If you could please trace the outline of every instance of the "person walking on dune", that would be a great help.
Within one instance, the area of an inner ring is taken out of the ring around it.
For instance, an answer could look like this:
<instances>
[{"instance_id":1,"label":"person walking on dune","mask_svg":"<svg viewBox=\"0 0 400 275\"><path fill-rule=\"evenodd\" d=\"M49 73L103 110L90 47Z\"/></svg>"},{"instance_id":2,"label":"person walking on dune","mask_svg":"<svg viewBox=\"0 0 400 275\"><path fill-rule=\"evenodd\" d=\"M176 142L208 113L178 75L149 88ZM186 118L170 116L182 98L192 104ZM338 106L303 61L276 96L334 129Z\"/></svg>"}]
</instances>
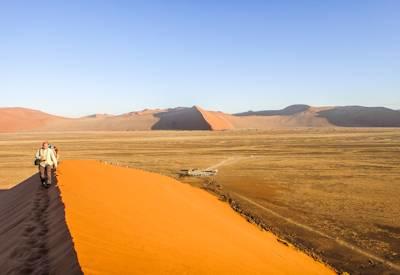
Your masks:
<instances>
[{"instance_id":1,"label":"person walking on dune","mask_svg":"<svg viewBox=\"0 0 400 275\"><path fill-rule=\"evenodd\" d=\"M54 150L49 148L49 145L47 141L46 141L42 143L42 147L38 150L35 157L39 166L39 170L41 181L43 186L47 188L48 187L52 184L52 174L53 168L57 169L58 162L57 158L54 153Z\"/></svg>"}]
</instances>

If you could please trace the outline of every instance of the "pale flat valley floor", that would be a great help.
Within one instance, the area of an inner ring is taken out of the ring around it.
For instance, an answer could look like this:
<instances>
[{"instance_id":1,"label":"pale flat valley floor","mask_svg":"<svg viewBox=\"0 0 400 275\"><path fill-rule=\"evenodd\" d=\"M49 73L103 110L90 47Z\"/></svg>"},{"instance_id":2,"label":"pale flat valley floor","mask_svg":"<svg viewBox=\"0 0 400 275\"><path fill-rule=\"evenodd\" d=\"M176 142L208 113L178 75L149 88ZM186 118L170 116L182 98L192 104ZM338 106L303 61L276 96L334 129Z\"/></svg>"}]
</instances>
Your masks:
<instances>
[{"instance_id":1,"label":"pale flat valley floor","mask_svg":"<svg viewBox=\"0 0 400 275\"><path fill-rule=\"evenodd\" d=\"M313 254L317 255L341 271L348 271L354 274L396 274L400 272L400 206L400 129L368 129L336 128L332 129L301 129L260 131L252 130L213 132L189 131L113 132L20 133L16 134L0 134L0 188L10 188L35 173L37 169L33 164L33 156L41 141L46 139L60 147L61 159L96 159L134 167L178 178L177 173L181 168L216 168L220 171L216 177L199 179L179 178L184 182L201 187L213 186L219 194L230 197L243 209L284 239ZM110 182L110 186L118 187L118 182Z\"/></svg>"}]
</instances>

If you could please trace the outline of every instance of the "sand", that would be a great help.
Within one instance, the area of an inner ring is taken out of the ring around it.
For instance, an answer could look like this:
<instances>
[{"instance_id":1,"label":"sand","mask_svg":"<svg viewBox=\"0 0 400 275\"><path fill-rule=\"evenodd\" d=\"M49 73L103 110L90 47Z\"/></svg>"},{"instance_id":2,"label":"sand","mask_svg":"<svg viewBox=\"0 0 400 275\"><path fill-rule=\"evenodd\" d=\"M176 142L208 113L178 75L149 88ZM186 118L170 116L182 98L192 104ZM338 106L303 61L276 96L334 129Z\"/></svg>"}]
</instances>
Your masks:
<instances>
[{"instance_id":1,"label":"sand","mask_svg":"<svg viewBox=\"0 0 400 275\"><path fill-rule=\"evenodd\" d=\"M195 106L196 110L201 114L203 118L209 125L211 130L223 130L234 129L234 127L230 121L229 120L230 115L222 113L223 112L217 112L207 111L197 106Z\"/></svg>"},{"instance_id":2,"label":"sand","mask_svg":"<svg viewBox=\"0 0 400 275\"><path fill-rule=\"evenodd\" d=\"M74 243L80 265L84 273L91 274L276 274L335 274L332 270L292 247L281 244L273 234L262 231L237 214L227 205L205 191L181 183L169 177L133 169L117 167L95 161L63 161L58 172L59 186L65 206L66 221Z\"/></svg>"},{"instance_id":3,"label":"sand","mask_svg":"<svg viewBox=\"0 0 400 275\"><path fill-rule=\"evenodd\" d=\"M49 189L45 189L40 186L40 182L38 174L36 174L10 190L0 190L0 274L82 274L81 270L77 260L71 237L65 222L64 207L60 199L58 187L53 187Z\"/></svg>"}]
</instances>

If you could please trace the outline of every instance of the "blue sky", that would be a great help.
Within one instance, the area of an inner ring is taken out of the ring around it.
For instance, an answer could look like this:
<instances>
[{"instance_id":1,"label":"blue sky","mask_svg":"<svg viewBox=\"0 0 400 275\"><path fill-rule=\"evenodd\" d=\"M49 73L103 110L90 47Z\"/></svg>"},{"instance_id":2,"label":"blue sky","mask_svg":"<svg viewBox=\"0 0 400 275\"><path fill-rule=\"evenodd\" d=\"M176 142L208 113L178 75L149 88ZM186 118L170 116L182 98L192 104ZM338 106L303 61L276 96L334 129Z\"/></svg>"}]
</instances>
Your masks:
<instances>
[{"instance_id":1,"label":"blue sky","mask_svg":"<svg viewBox=\"0 0 400 275\"><path fill-rule=\"evenodd\" d=\"M1 1L0 6L0 106L24 106L62 115L77 116L99 112L120 113L147 108L201 105L205 108L230 112L279 108L296 103L316 105L351 105L384 106L400 109L400 1L337 0L327 1L207 1Z\"/></svg>"}]
</instances>

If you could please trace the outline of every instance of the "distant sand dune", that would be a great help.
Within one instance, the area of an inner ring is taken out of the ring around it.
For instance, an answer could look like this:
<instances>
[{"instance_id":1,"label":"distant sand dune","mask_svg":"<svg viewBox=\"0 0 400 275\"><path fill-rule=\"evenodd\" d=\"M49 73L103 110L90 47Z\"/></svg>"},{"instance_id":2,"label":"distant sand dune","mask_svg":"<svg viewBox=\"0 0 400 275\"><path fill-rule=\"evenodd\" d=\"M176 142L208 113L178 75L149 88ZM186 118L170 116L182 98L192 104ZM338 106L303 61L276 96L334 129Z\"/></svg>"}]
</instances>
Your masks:
<instances>
[{"instance_id":1,"label":"distant sand dune","mask_svg":"<svg viewBox=\"0 0 400 275\"><path fill-rule=\"evenodd\" d=\"M196 106L195 108L199 111L203 118L209 125L211 130L223 130L234 129L234 127L230 120L230 115L225 114L221 112L213 112L204 110L201 108Z\"/></svg>"},{"instance_id":2,"label":"distant sand dune","mask_svg":"<svg viewBox=\"0 0 400 275\"><path fill-rule=\"evenodd\" d=\"M347 106L345 107L340 107L334 108L327 110L321 111L318 115L327 119L331 124L347 127L400 127L400 112L386 108L380 107L373 107L351 106Z\"/></svg>"},{"instance_id":3,"label":"distant sand dune","mask_svg":"<svg viewBox=\"0 0 400 275\"><path fill-rule=\"evenodd\" d=\"M51 122L61 120L61 118L59 117L47 114L40 111L22 108L0 108L0 132L28 131L40 128Z\"/></svg>"},{"instance_id":4,"label":"distant sand dune","mask_svg":"<svg viewBox=\"0 0 400 275\"><path fill-rule=\"evenodd\" d=\"M181 108L169 109L165 111L154 114L155 118L156 117L160 119L150 128L156 130L212 130L211 126L210 126L196 107L191 108Z\"/></svg>"},{"instance_id":5,"label":"distant sand dune","mask_svg":"<svg viewBox=\"0 0 400 275\"><path fill-rule=\"evenodd\" d=\"M79 118L67 118L50 115L39 111L21 108L0 108L0 132L33 131L124 131L147 130L211 130L215 131L237 129L262 129L308 127L400 127L400 112L386 108L353 106L341 107L313 107L306 105L293 105L281 110L250 112L235 114L230 114L205 110L197 106L166 109L146 109L141 111L131 112L119 115L96 114Z\"/></svg>"}]
</instances>

